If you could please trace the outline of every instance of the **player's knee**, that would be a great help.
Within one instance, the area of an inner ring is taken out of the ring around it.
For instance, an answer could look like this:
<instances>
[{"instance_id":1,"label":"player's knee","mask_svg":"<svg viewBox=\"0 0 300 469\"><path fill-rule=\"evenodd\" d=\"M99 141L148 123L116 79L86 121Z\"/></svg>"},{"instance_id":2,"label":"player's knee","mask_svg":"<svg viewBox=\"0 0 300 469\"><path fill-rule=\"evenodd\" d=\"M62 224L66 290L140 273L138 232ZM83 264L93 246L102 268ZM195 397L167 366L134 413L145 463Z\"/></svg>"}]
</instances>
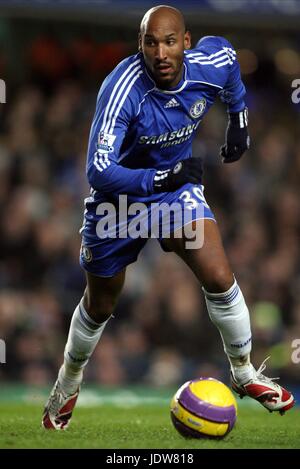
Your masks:
<instances>
[{"instance_id":1,"label":"player's knee","mask_svg":"<svg viewBox=\"0 0 300 469\"><path fill-rule=\"evenodd\" d=\"M225 292L230 289L234 282L234 278L232 272L227 268L219 267L218 269L214 269L210 274L205 281L204 287L208 292L215 293L220 293Z\"/></svg>"},{"instance_id":2,"label":"player's knee","mask_svg":"<svg viewBox=\"0 0 300 469\"><path fill-rule=\"evenodd\" d=\"M84 295L83 303L86 310L92 319L99 323L106 321L111 315L115 307L123 286L125 278L125 270L111 278L105 278L97 277L87 272L87 286Z\"/></svg>"},{"instance_id":3,"label":"player's knee","mask_svg":"<svg viewBox=\"0 0 300 469\"><path fill-rule=\"evenodd\" d=\"M88 295L84 294L84 306L87 312L92 319L99 323L106 321L111 315L117 302L117 298L113 295L108 295L102 294L101 296L93 297L92 295Z\"/></svg>"}]
</instances>

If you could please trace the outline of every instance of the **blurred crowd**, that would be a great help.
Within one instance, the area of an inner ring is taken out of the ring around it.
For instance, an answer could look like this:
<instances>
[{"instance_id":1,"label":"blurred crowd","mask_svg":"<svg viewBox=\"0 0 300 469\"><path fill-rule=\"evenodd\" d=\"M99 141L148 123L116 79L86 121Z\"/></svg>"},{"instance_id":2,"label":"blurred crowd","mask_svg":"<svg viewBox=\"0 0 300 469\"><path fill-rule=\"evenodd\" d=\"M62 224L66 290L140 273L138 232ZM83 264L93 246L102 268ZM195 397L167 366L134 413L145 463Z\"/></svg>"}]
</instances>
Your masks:
<instances>
[{"instance_id":1,"label":"blurred crowd","mask_svg":"<svg viewBox=\"0 0 300 469\"><path fill-rule=\"evenodd\" d=\"M80 240L79 230L83 215L83 200L89 191L85 173L86 150L97 90L106 74L127 52L124 45L112 44L96 48L86 38L74 43L69 50L56 48L54 39L40 38L27 49L26 79L18 81L0 109L0 205L1 209L0 266L0 337L6 341L6 364L0 364L0 380L50 386L55 378L63 356L63 350L72 313L83 293L85 285L84 273L78 263ZM278 372L286 382L300 384L299 364L292 363L292 341L300 337L300 161L299 110L281 90L287 84L270 75L264 79L245 77L250 118L251 148L239 163L223 166L218 155L227 122L226 109L219 103L213 107L203 122L194 146L194 154L204 160L206 197L218 221L227 253L250 310L254 340L253 361L257 366L270 354L271 375ZM200 375L213 376L228 382L228 369L219 334L209 320L200 286L188 269L175 255L163 253L155 239L146 245L137 263L128 268L125 287L119 303L85 373L85 381L110 386L136 383L155 386L176 385Z\"/></svg>"}]
</instances>

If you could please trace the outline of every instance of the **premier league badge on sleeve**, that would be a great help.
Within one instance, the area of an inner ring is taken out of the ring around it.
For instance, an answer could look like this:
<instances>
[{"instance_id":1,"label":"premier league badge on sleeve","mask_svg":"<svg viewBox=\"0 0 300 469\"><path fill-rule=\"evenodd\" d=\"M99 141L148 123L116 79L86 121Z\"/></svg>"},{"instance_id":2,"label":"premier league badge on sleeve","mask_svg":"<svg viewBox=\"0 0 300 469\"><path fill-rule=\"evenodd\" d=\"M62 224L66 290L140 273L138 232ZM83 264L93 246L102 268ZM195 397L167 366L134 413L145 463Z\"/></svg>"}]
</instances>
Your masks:
<instances>
[{"instance_id":1,"label":"premier league badge on sleeve","mask_svg":"<svg viewBox=\"0 0 300 469\"><path fill-rule=\"evenodd\" d=\"M114 150L113 144L116 138L116 136L111 134L106 133L102 131L98 135L97 152L101 154L112 153Z\"/></svg>"},{"instance_id":2,"label":"premier league badge on sleeve","mask_svg":"<svg viewBox=\"0 0 300 469\"><path fill-rule=\"evenodd\" d=\"M206 107L206 99L204 98L202 98L198 100L191 106L189 113L192 118L196 119L200 117L204 112Z\"/></svg>"}]
</instances>

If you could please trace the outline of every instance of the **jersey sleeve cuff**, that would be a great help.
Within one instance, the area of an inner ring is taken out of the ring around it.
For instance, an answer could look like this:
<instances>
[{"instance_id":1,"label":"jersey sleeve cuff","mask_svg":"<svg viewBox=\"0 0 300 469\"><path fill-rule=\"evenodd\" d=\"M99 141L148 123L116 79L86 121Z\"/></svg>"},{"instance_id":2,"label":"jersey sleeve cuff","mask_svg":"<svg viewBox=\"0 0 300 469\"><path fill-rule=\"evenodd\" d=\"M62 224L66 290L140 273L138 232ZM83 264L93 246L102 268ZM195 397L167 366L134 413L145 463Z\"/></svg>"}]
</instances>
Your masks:
<instances>
[{"instance_id":1,"label":"jersey sleeve cuff","mask_svg":"<svg viewBox=\"0 0 300 469\"><path fill-rule=\"evenodd\" d=\"M144 180L145 186L145 190L148 196L154 193L154 177L156 173L156 170L154 169L147 169L146 172Z\"/></svg>"},{"instance_id":2,"label":"jersey sleeve cuff","mask_svg":"<svg viewBox=\"0 0 300 469\"><path fill-rule=\"evenodd\" d=\"M233 104L229 104L227 108L229 114L230 113L237 113L244 110L246 106L246 105L244 101L245 100L241 100Z\"/></svg>"}]
</instances>

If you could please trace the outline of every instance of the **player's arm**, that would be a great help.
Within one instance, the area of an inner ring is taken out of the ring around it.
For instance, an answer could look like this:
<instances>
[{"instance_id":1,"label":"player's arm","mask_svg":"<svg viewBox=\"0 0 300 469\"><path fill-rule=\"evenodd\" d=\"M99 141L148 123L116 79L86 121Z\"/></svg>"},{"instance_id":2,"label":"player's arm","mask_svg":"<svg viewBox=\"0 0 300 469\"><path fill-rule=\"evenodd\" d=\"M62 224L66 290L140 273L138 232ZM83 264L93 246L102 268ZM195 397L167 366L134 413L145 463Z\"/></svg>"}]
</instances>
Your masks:
<instances>
[{"instance_id":1,"label":"player's arm","mask_svg":"<svg viewBox=\"0 0 300 469\"><path fill-rule=\"evenodd\" d=\"M223 163L230 163L239 160L245 152L250 146L250 138L248 132L248 110L246 106L244 109L239 112L235 113L228 111L228 122L225 135L225 144L222 145L220 149L220 155L222 159Z\"/></svg>"},{"instance_id":2,"label":"player's arm","mask_svg":"<svg viewBox=\"0 0 300 469\"><path fill-rule=\"evenodd\" d=\"M202 59L211 82L219 84L222 88L219 94L222 101L227 104L228 118L228 123L225 136L225 143L220 150L220 155L224 163L237 161L249 147L250 140L248 133L248 111L244 99L246 92L245 87L241 79L240 68L236 57L236 53L229 41L222 37L212 36L208 36L201 39L197 44L196 49L202 52L206 57Z\"/></svg>"},{"instance_id":3,"label":"player's arm","mask_svg":"<svg viewBox=\"0 0 300 469\"><path fill-rule=\"evenodd\" d=\"M114 193L119 194L124 193L145 196L152 192L153 181L156 171L153 169L131 169L124 167L118 163L121 147L125 136L130 124L131 103L128 96L123 106L119 107L123 96L119 96L114 90L114 82L105 80L101 88L97 100L96 110L90 133L87 162L87 176L91 187L105 193Z\"/></svg>"},{"instance_id":4,"label":"player's arm","mask_svg":"<svg viewBox=\"0 0 300 469\"><path fill-rule=\"evenodd\" d=\"M135 115L133 98L129 95L124 99L124 94L113 99L113 88L104 83L98 95L96 111L91 129L89 143L87 165L87 176L91 187L104 193L127 194L146 196L156 192L162 192L173 191L188 182L201 183L202 167L193 160L187 160L173 168L162 171L153 168L145 169L132 169L122 166L118 162L122 145L124 138Z\"/></svg>"},{"instance_id":5,"label":"player's arm","mask_svg":"<svg viewBox=\"0 0 300 469\"><path fill-rule=\"evenodd\" d=\"M226 39L222 38L223 42L226 44L223 46L228 48L229 62L226 66L228 67L228 77L223 89L220 93L221 100L227 104L228 116L228 122L225 137L225 144L221 146L220 155L224 163L229 163L239 160L250 145L250 138L248 132L248 111L244 99L246 92L244 85L241 79L240 69L239 64L236 58L236 54L231 44Z\"/></svg>"}]
</instances>

